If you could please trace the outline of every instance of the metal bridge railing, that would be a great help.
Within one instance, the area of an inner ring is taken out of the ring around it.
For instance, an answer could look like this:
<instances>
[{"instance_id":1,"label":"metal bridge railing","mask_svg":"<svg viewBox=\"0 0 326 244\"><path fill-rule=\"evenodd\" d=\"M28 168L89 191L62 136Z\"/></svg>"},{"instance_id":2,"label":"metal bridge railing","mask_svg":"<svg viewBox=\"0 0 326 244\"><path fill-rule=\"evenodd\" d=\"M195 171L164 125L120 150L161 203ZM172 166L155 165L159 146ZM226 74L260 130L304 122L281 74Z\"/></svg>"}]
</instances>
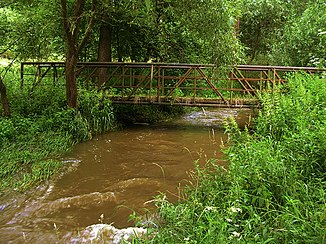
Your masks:
<instances>
[{"instance_id":1,"label":"metal bridge railing","mask_svg":"<svg viewBox=\"0 0 326 244\"><path fill-rule=\"evenodd\" d=\"M204 106L227 107L249 107L256 106L258 102L257 95L263 91L273 91L277 88L277 84L285 84L288 72L306 72L311 74L324 71L326 70L312 67L257 66L251 65L239 65L223 69L218 69L215 65L207 64L151 63L106 63L90 62L88 63L78 63L76 72L80 85L106 90L114 103L161 104L169 104L185 106ZM37 85L42 83L45 78L49 80L49 77L54 86L58 83L60 78L64 79L65 62L23 62L21 65L21 76L22 86L26 83Z\"/></svg>"}]
</instances>

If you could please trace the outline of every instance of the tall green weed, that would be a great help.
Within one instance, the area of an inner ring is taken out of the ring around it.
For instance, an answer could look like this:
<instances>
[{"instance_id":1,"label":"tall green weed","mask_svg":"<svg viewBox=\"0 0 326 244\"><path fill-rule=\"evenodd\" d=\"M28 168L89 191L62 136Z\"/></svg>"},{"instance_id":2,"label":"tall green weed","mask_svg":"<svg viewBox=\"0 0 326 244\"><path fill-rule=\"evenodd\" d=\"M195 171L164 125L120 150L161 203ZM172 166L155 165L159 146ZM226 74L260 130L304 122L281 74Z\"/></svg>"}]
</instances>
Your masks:
<instances>
[{"instance_id":1,"label":"tall green weed","mask_svg":"<svg viewBox=\"0 0 326 244\"><path fill-rule=\"evenodd\" d=\"M59 84L54 85L45 79L44 83L30 84L21 87L19 82L11 82L7 83L8 96L11 108L12 114L11 118L0 117L0 192L15 187L20 190L25 189L43 180L49 178L53 173L58 172L62 162L53 159L66 152L71 148L73 144L90 139L94 133L101 133L110 129L114 124L114 117L111 104L106 97L92 91L80 90L79 98L80 106L80 110L71 109L67 108L65 101L65 87Z\"/></svg>"},{"instance_id":2,"label":"tall green weed","mask_svg":"<svg viewBox=\"0 0 326 244\"><path fill-rule=\"evenodd\" d=\"M83 117L87 120L92 132L96 134L105 132L111 129L115 123L115 121L112 104L108 97L108 93L105 91L89 90L85 90L81 89L79 92L79 110Z\"/></svg>"},{"instance_id":3,"label":"tall green weed","mask_svg":"<svg viewBox=\"0 0 326 244\"><path fill-rule=\"evenodd\" d=\"M192 186L185 190L185 200L175 204L169 203L163 195L157 199L158 211L160 221L158 229L151 230L152 243L326 243L326 195L325 144L326 132L325 128L326 118L326 81L318 78L304 75L298 75L291 78L284 88L280 88L287 93L271 93L262 95L263 108L256 119L253 131L240 130L233 119L225 126L229 139L224 150L230 165L226 168L218 165L214 160L210 160L204 168L196 167L196 171L193 175Z\"/></svg>"}]
</instances>

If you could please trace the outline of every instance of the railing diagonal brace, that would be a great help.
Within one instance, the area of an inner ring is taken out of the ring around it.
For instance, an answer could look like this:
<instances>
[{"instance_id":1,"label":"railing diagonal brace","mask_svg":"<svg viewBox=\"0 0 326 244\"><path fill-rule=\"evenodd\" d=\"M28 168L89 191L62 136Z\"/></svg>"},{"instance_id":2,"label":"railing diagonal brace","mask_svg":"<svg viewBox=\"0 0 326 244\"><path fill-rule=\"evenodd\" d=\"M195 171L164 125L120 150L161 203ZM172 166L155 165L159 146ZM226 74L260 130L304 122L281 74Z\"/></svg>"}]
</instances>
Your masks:
<instances>
[{"instance_id":1,"label":"railing diagonal brace","mask_svg":"<svg viewBox=\"0 0 326 244\"><path fill-rule=\"evenodd\" d=\"M98 85L99 87L103 85L112 78L119 69L121 66L122 65L120 65L116 67L113 71L108 78L106 82L100 83ZM120 75L119 79L121 77ZM123 75L125 74L120 74Z\"/></svg>"},{"instance_id":2,"label":"railing diagonal brace","mask_svg":"<svg viewBox=\"0 0 326 244\"><path fill-rule=\"evenodd\" d=\"M198 71L210 86L219 97L227 104L228 104L227 100L225 99L221 93L212 82L199 67L198 70Z\"/></svg>"},{"instance_id":3,"label":"railing diagonal brace","mask_svg":"<svg viewBox=\"0 0 326 244\"><path fill-rule=\"evenodd\" d=\"M172 95L171 94L175 91L175 89L178 87L186 80L193 70L195 68L190 67L192 68L189 68L188 70L183 77L182 76L179 80L172 88L166 96L168 97Z\"/></svg>"},{"instance_id":4,"label":"railing diagonal brace","mask_svg":"<svg viewBox=\"0 0 326 244\"><path fill-rule=\"evenodd\" d=\"M130 97L133 96L143 83L149 78L156 75L159 72L157 71L153 74L151 70L150 70L149 74L148 74L138 83L136 87L134 87L134 88L128 96L127 99L128 99L132 98Z\"/></svg>"},{"instance_id":5,"label":"railing diagonal brace","mask_svg":"<svg viewBox=\"0 0 326 244\"><path fill-rule=\"evenodd\" d=\"M255 90L250 84L239 70L235 67L234 69L236 70L241 77L245 83L249 88L251 90L248 90L248 89L242 82L235 73L236 72L232 72L237 79L243 87L248 93L248 94L252 95L251 92L256 96L257 96L257 94Z\"/></svg>"}]
</instances>

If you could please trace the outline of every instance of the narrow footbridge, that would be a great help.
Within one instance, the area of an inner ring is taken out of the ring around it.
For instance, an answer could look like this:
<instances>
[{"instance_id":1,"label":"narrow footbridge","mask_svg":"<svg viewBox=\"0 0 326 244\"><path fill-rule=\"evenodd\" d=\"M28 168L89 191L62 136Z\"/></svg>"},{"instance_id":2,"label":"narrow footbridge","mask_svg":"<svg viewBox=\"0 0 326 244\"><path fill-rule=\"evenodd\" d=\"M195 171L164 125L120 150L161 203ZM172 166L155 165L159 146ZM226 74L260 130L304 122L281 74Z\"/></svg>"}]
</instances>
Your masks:
<instances>
[{"instance_id":1,"label":"narrow footbridge","mask_svg":"<svg viewBox=\"0 0 326 244\"><path fill-rule=\"evenodd\" d=\"M326 69L320 69L312 67L257 66L255 65L239 65L223 68L217 68L216 65L165 63L116 63L82 62L77 65L76 75L78 84L85 87L105 90L113 103L124 104L165 104L183 106L227 107L234 108L252 107L259 106L258 99L258 94L264 91L275 92L278 88L278 84L284 84L289 73L298 72L302 72L312 74L326 71ZM21 85L30 85L35 86L45 84L54 84L52 85L64 84L65 62L23 62L21 65Z\"/></svg>"}]
</instances>

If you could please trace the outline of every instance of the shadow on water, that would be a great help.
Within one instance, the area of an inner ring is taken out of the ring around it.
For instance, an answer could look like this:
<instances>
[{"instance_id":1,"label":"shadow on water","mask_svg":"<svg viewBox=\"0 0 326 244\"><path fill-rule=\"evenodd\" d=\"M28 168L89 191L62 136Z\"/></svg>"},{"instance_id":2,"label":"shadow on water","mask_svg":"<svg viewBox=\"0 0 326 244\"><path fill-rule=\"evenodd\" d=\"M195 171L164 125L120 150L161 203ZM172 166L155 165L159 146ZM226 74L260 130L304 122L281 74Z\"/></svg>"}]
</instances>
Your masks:
<instances>
[{"instance_id":1,"label":"shadow on water","mask_svg":"<svg viewBox=\"0 0 326 244\"><path fill-rule=\"evenodd\" d=\"M139 214L143 214L147 211L154 211L153 197L164 192L170 201L177 201L180 196L180 187L186 184L189 179L187 173L194 169L194 161L202 165L210 158L221 159L220 142L227 139L223 133L222 124L226 117L235 116L241 125L247 122L250 111L241 112L237 110L201 110L186 115L182 118L172 122L155 125L140 124L118 131L98 136L91 141L79 144L63 159L69 166L62 176L23 195L2 199L0 203L0 236L4 242L12 241L17 242L31 241L37 242L62 240L65 235L70 237L91 225L101 223L111 223L118 228L123 228L134 225L133 221L128 221L130 214L134 211Z\"/></svg>"}]
</instances>

